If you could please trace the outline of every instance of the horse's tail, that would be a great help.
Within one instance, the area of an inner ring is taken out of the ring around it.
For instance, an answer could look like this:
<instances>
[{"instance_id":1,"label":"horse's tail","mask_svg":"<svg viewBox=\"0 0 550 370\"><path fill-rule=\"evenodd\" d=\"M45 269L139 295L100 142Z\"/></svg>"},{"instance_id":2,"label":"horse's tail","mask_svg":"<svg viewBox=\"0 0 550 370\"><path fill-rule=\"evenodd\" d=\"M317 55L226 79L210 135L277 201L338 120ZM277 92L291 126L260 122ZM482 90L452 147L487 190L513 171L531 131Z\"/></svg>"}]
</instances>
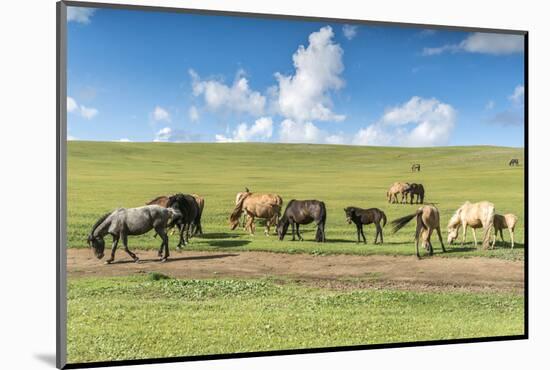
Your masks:
<instances>
[{"instance_id":1,"label":"horse's tail","mask_svg":"<svg viewBox=\"0 0 550 370\"><path fill-rule=\"evenodd\" d=\"M427 229L427 228L422 219L422 211L420 210L418 211L417 211L415 215L417 220L417 227L415 233L415 240L419 240L420 234L422 230L423 229Z\"/></svg>"},{"instance_id":2,"label":"horse's tail","mask_svg":"<svg viewBox=\"0 0 550 370\"><path fill-rule=\"evenodd\" d=\"M384 212L382 210L381 212L381 218L383 222L383 225L381 226L385 227L387 222L387 218Z\"/></svg>"},{"instance_id":3,"label":"horse's tail","mask_svg":"<svg viewBox=\"0 0 550 370\"><path fill-rule=\"evenodd\" d=\"M94 233L98 226L104 222L107 218L109 216L113 213L111 212L113 211L109 212L100 217L92 227L92 229L88 237L88 241L91 240L92 237Z\"/></svg>"},{"instance_id":4,"label":"horse's tail","mask_svg":"<svg viewBox=\"0 0 550 370\"><path fill-rule=\"evenodd\" d=\"M405 226L406 224L416 217L418 212L415 212L415 213L405 216L402 217L392 221L391 223L392 227L392 232L395 233Z\"/></svg>"},{"instance_id":5,"label":"horse's tail","mask_svg":"<svg viewBox=\"0 0 550 370\"><path fill-rule=\"evenodd\" d=\"M249 193L245 193L239 200L235 207L230 216L230 222L233 223L238 222L239 219L243 211L243 206L245 199L251 194Z\"/></svg>"},{"instance_id":6,"label":"horse's tail","mask_svg":"<svg viewBox=\"0 0 550 370\"><path fill-rule=\"evenodd\" d=\"M327 214L326 210L326 206L324 202L320 202L320 220L318 228L317 226L316 236L315 238L316 242L322 242L323 240L324 226L325 228Z\"/></svg>"}]
</instances>

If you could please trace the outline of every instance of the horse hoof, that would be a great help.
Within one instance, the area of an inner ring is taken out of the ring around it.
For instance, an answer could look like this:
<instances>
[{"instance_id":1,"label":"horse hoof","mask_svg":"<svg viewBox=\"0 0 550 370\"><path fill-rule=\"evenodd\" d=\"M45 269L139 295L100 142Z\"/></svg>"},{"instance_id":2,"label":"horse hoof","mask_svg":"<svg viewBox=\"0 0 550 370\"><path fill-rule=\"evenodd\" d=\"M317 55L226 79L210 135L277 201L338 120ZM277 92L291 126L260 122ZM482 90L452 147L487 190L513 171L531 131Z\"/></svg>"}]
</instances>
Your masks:
<instances>
[{"instance_id":1,"label":"horse hoof","mask_svg":"<svg viewBox=\"0 0 550 370\"><path fill-rule=\"evenodd\" d=\"M103 263L106 265L111 264L113 261L114 260L108 260Z\"/></svg>"},{"instance_id":2,"label":"horse hoof","mask_svg":"<svg viewBox=\"0 0 550 370\"><path fill-rule=\"evenodd\" d=\"M137 259L134 259L134 263L140 263L141 262L139 258L135 258Z\"/></svg>"},{"instance_id":3,"label":"horse hoof","mask_svg":"<svg viewBox=\"0 0 550 370\"><path fill-rule=\"evenodd\" d=\"M159 262L163 263L167 261L167 257L165 257L159 260L161 261Z\"/></svg>"}]
</instances>

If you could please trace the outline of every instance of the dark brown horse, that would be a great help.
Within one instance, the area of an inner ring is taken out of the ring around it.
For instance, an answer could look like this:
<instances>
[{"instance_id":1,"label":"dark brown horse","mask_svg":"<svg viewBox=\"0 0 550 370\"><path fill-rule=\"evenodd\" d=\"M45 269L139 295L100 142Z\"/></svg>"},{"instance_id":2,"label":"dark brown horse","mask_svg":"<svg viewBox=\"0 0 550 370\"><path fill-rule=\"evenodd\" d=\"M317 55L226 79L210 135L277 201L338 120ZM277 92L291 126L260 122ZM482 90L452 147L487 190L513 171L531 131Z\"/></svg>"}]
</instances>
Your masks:
<instances>
[{"instance_id":1,"label":"dark brown horse","mask_svg":"<svg viewBox=\"0 0 550 370\"><path fill-rule=\"evenodd\" d=\"M424 202L425 191L423 185L421 184L411 183L409 186L405 191L405 195L410 195L410 204L413 204L413 200L415 194L416 196L416 204L423 204Z\"/></svg>"},{"instance_id":2,"label":"dark brown horse","mask_svg":"<svg viewBox=\"0 0 550 370\"><path fill-rule=\"evenodd\" d=\"M386 216L384 212L377 208L364 209L357 207L348 207L344 209L346 215L346 219L348 224L355 223L357 230L357 243L361 242L360 241L360 236L362 236L364 242L366 245L366 238L363 231L363 225L366 225L374 223L376 228L376 234L374 244L376 244L379 236L380 236L380 243L383 244L382 226L385 226L387 222ZM381 227L381 221L383 222Z\"/></svg>"},{"instance_id":3,"label":"dark brown horse","mask_svg":"<svg viewBox=\"0 0 550 370\"><path fill-rule=\"evenodd\" d=\"M204 197L194 193L189 195L195 199L198 206L199 214L195 224L193 226L192 235L197 235L195 234L201 235L203 234L201 221L202 215L204 208L205 202ZM169 195L165 195L159 196L150 201L145 204L148 205L153 205L155 204L167 208L170 201L171 197L173 197L177 194L171 194Z\"/></svg>"},{"instance_id":4,"label":"dark brown horse","mask_svg":"<svg viewBox=\"0 0 550 370\"><path fill-rule=\"evenodd\" d=\"M326 216L327 214L325 204L324 202L316 200L306 200L302 201L298 200L291 200L288 204L283 215L278 222L277 229L279 240L283 240L288 230L288 226L292 225L292 240L295 241L295 233L300 241L303 239L299 231L299 225L308 224L315 222L317 226L315 241L320 242L325 242L325 230Z\"/></svg>"},{"instance_id":5,"label":"dark brown horse","mask_svg":"<svg viewBox=\"0 0 550 370\"><path fill-rule=\"evenodd\" d=\"M519 166L519 160L516 158L514 158L510 160L509 165L510 166Z\"/></svg>"},{"instance_id":6,"label":"dark brown horse","mask_svg":"<svg viewBox=\"0 0 550 370\"><path fill-rule=\"evenodd\" d=\"M413 172L415 171L420 172L420 164L416 163L411 166L411 171Z\"/></svg>"}]
</instances>

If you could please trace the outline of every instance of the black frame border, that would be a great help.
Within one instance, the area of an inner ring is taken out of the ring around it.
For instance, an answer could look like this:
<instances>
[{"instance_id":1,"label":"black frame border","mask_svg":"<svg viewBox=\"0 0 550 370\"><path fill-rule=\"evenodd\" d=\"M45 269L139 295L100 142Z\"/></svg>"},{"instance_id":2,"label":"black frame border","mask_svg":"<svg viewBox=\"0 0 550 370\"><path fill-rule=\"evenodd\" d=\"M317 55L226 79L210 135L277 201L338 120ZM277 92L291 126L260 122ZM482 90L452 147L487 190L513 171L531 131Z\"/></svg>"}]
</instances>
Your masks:
<instances>
[{"instance_id":1,"label":"black frame border","mask_svg":"<svg viewBox=\"0 0 550 370\"><path fill-rule=\"evenodd\" d=\"M309 16L197 9L142 5L73 1L62 0L56 3L56 117L57 129L56 152L56 192L57 198L56 219L57 241L56 257L56 368L63 369L94 368L100 367L199 361L321 353L443 345L494 342L516 340L524 340L529 338L529 262L529 230L528 226L529 214L529 145L529 122L528 115L529 99L528 60L529 32L525 30L499 29L416 23L393 22ZM524 218L524 334L520 335L407 342L312 348L249 352L142 359L104 361L81 363L66 363L66 330L67 320L66 281L66 201L66 150L67 124L66 105L67 29L66 6L159 12L270 19L319 22L349 23L367 25L433 29L523 35L524 41Z\"/></svg>"}]
</instances>

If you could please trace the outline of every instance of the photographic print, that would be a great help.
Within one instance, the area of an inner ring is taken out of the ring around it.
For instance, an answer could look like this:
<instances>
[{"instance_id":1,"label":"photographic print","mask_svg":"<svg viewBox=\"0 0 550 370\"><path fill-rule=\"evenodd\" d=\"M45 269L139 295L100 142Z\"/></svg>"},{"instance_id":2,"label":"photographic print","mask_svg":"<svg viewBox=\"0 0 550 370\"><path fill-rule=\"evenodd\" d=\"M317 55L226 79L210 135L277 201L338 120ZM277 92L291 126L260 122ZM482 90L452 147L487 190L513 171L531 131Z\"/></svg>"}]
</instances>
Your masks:
<instances>
[{"instance_id":1,"label":"photographic print","mask_svg":"<svg viewBox=\"0 0 550 370\"><path fill-rule=\"evenodd\" d=\"M526 200L526 33L370 22L153 8L69 4L62 13L66 63L61 84L66 169L66 193L61 278L66 284L66 312L61 312L67 366L85 366L95 363L181 359L266 353L281 353L526 338L525 285L527 239Z\"/></svg>"}]
</instances>

